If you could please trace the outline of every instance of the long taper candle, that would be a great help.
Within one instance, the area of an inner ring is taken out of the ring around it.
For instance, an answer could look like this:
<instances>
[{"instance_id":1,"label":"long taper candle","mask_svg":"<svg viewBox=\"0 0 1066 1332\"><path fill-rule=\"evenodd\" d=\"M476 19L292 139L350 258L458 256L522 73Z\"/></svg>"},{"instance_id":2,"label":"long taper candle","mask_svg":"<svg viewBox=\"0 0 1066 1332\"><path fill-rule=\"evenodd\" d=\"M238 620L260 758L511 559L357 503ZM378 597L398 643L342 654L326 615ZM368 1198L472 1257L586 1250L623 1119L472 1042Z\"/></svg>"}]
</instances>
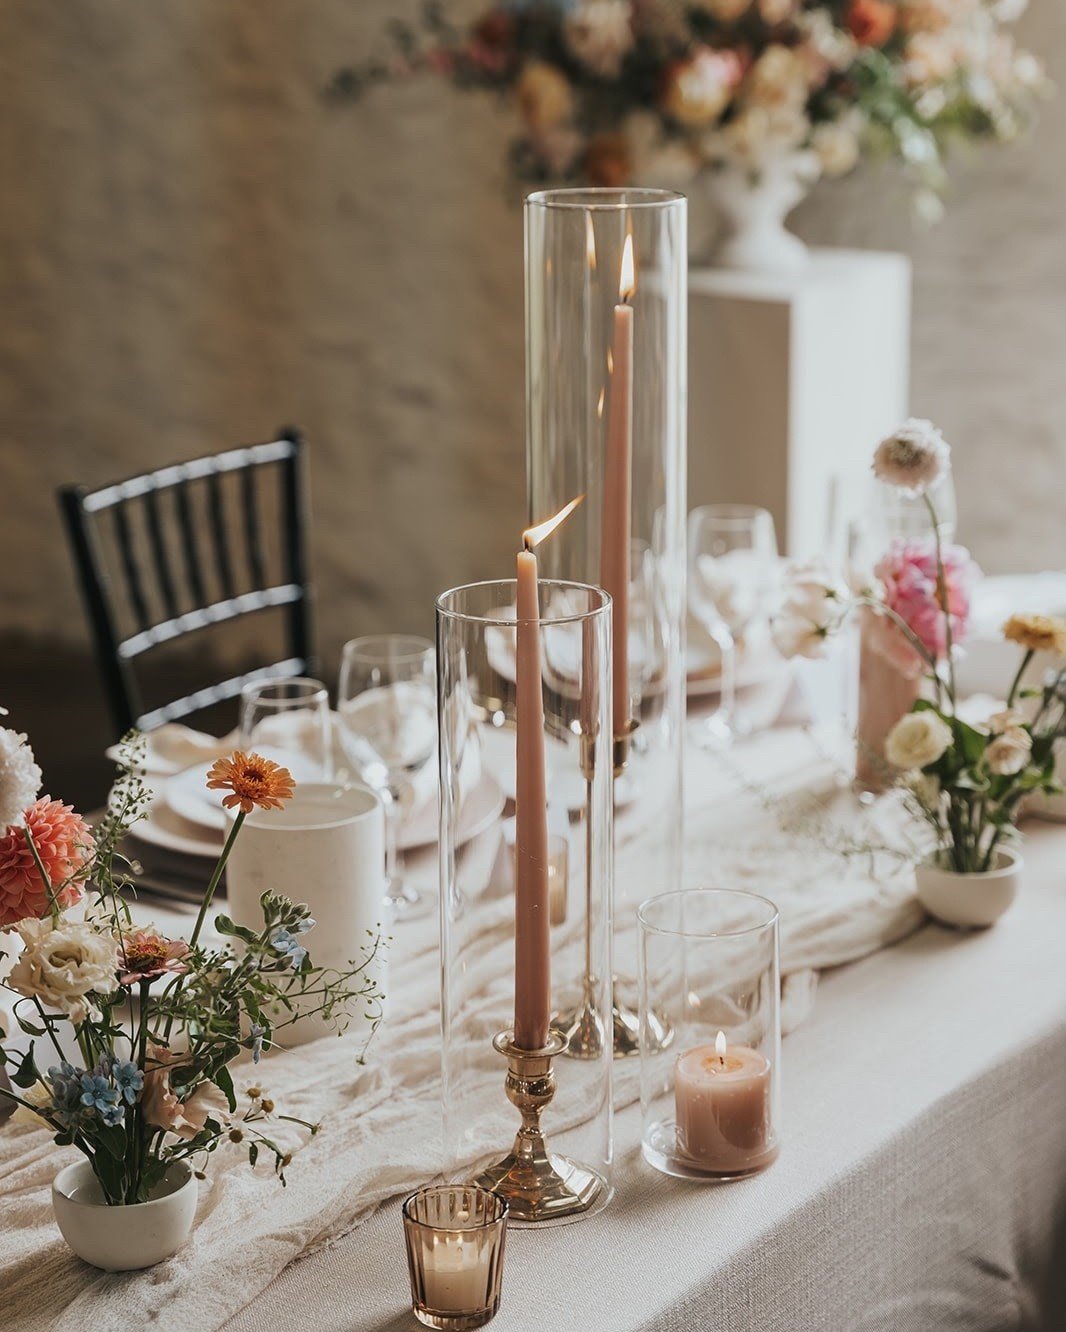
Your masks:
<instances>
[{"instance_id":1,"label":"long taper candle","mask_svg":"<svg viewBox=\"0 0 1066 1332\"><path fill-rule=\"evenodd\" d=\"M601 549L601 585L613 598L613 679L612 712L613 732L616 739L627 735L631 726L628 667L629 604L632 485L633 383L634 310L629 302L636 288L632 238L628 233L624 242L619 285L619 303L615 306L611 352Z\"/></svg>"},{"instance_id":2,"label":"long taper candle","mask_svg":"<svg viewBox=\"0 0 1066 1332\"><path fill-rule=\"evenodd\" d=\"M547 810L538 565L534 548L580 504L580 498L573 500L553 518L523 533L524 548L517 555L516 725L515 944L515 1044L523 1050L540 1050L547 1044L551 1003L550 956L550 907Z\"/></svg>"}]
</instances>

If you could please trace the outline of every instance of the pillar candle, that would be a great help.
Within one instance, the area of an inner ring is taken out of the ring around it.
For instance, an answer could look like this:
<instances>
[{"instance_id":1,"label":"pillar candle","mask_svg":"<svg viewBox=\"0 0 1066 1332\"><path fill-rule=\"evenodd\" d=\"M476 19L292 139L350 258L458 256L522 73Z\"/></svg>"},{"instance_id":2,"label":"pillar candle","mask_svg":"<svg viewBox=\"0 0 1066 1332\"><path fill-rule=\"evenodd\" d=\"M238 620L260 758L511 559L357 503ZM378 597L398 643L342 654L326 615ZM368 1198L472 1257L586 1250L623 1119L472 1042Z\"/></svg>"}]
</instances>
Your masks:
<instances>
[{"instance_id":1,"label":"pillar candle","mask_svg":"<svg viewBox=\"0 0 1066 1332\"><path fill-rule=\"evenodd\" d=\"M771 1068L768 1060L759 1051L743 1045L727 1046L723 1032L714 1045L699 1046L680 1055L675 1064L675 1107L679 1149L693 1164L712 1173L729 1174L744 1173L769 1164L776 1155L771 1108Z\"/></svg>"},{"instance_id":2,"label":"pillar candle","mask_svg":"<svg viewBox=\"0 0 1066 1332\"><path fill-rule=\"evenodd\" d=\"M613 598L613 674L612 721L615 738L628 734L630 720L628 645L632 486L633 379L634 313L629 301L635 287L632 236L627 236L624 244L618 304L614 307L610 370L601 547L601 585Z\"/></svg>"}]
</instances>

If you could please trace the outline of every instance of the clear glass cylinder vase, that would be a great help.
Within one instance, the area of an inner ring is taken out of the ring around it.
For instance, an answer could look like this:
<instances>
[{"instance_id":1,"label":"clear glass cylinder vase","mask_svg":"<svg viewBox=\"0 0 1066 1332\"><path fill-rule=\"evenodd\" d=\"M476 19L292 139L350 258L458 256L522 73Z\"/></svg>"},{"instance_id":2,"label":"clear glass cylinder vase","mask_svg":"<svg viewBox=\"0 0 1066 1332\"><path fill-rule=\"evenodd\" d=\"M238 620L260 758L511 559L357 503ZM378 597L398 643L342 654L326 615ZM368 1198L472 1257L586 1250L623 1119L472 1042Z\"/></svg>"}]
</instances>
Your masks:
<instances>
[{"instance_id":1,"label":"clear glass cylinder vase","mask_svg":"<svg viewBox=\"0 0 1066 1332\"><path fill-rule=\"evenodd\" d=\"M544 756L547 871L549 1035L532 1080L545 1076L555 1084L540 1113L549 1166L554 1162L572 1194L568 1202L561 1191L542 1206L507 1193L513 1225L567 1222L600 1210L611 1197L611 872L612 838L610 695L611 602L600 588L542 578L539 585L539 620L516 620L516 581L507 580L463 586L442 594L437 603L438 695L441 806L440 827L444 1148L447 1175L497 1188L485 1175L511 1150L520 1121L514 1076L522 1061L503 1037L515 1040L520 935L529 925L520 881L530 858L518 826L519 769L531 750L528 727L519 753L518 685L521 632L533 628L539 637L541 719L535 738Z\"/></svg>"},{"instance_id":2,"label":"clear glass cylinder vase","mask_svg":"<svg viewBox=\"0 0 1066 1332\"><path fill-rule=\"evenodd\" d=\"M579 492L586 500L544 551L546 573L605 587L614 600L612 729L616 780L615 930L615 1052L637 1052L636 907L649 891L666 892L682 886L682 748L685 699L685 596L687 284L686 199L669 191L624 189L543 191L528 196L525 208L527 462L530 521L539 522Z\"/></svg>"},{"instance_id":3,"label":"clear glass cylinder vase","mask_svg":"<svg viewBox=\"0 0 1066 1332\"><path fill-rule=\"evenodd\" d=\"M780 1054L780 996L778 911L769 900L743 891L692 889L647 900L640 906L642 1152L648 1163L664 1173L683 1178L730 1180L756 1173L773 1164L779 1150ZM669 1049L663 1049L655 1028L647 1023L649 1013L668 1020L675 1037Z\"/></svg>"}]
</instances>

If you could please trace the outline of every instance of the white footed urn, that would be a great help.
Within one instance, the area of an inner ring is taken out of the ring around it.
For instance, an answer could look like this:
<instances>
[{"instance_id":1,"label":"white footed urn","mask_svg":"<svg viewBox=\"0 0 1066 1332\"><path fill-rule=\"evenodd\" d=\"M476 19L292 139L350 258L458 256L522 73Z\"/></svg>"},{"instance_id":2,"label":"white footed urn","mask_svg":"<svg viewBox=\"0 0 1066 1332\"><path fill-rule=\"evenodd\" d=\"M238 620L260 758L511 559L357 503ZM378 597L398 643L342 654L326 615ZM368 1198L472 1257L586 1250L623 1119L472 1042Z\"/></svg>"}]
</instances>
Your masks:
<instances>
[{"instance_id":1,"label":"white footed urn","mask_svg":"<svg viewBox=\"0 0 1066 1332\"><path fill-rule=\"evenodd\" d=\"M962 928L979 928L991 926L1011 906L1017 894L1023 866L1021 854L1010 847L997 851L995 865L986 872L962 873L944 868L930 860L915 866L917 896L930 915L942 923Z\"/></svg>"},{"instance_id":2,"label":"white footed urn","mask_svg":"<svg viewBox=\"0 0 1066 1332\"><path fill-rule=\"evenodd\" d=\"M817 157L810 151L796 151L769 157L757 167L747 168L732 164L723 164L707 171L705 178L709 197L717 212L721 226L720 239L711 256L716 267L767 274L795 274L806 266L809 257L807 245L785 227L785 219L802 200L819 177L820 171Z\"/></svg>"},{"instance_id":3,"label":"white footed urn","mask_svg":"<svg viewBox=\"0 0 1066 1332\"><path fill-rule=\"evenodd\" d=\"M144 1203L109 1206L87 1160L81 1160L62 1168L53 1181L52 1198L56 1221L66 1243L83 1260L106 1271L132 1271L154 1266L175 1254L185 1242L192 1228L198 1197L197 1181L187 1161L175 1161L155 1189L153 1197Z\"/></svg>"}]
</instances>

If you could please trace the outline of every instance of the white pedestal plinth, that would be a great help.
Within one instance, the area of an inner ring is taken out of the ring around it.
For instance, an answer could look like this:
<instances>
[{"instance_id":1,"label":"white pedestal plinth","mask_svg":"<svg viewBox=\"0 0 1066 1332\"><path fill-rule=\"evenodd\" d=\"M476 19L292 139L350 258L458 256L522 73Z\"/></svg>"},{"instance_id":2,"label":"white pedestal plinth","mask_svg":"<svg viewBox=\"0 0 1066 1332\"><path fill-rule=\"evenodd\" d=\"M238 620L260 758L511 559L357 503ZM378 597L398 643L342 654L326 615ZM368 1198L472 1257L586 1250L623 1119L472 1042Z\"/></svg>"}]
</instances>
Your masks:
<instances>
[{"instance_id":1,"label":"white pedestal plinth","mask_svg":"<svg viewBox=\"0 0 1066 1332\"><path fill-rule=\"evenodd\" d=\"M907 415L909 373L910 263L906 256L890 253L824 249L812 251L810 265L800 275L776 278L721 270L695 270L690 273L689 506L721 501L760 504L773 512L781 549L797 559L812 556L841 536L845 520L860 510L873 446Z\"/></svg>"}]
</instances>

